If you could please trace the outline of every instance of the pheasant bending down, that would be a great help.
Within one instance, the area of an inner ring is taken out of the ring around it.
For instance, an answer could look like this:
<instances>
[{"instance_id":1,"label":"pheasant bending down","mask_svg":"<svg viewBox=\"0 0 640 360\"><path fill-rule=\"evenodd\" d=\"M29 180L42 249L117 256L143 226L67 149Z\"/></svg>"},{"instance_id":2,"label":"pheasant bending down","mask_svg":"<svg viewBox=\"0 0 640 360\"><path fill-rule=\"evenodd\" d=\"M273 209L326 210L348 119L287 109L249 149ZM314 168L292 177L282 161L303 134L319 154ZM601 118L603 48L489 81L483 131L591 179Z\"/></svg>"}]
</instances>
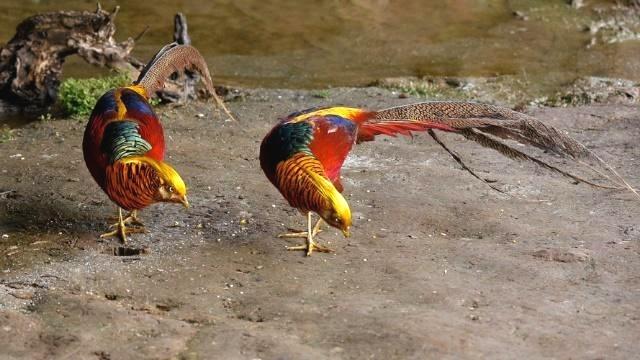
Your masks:
<instances>
[{"instance_id":1,"label":"pheasant bending down","mask_svg":"<svg viewBox=\"0 0 640 360\"><path fill-rule=\"evenodd\" d=\"M172 43L162 48L145 67L137 80L132 85L110 90L101 97L95 106L85 130L83 142L83 152L86 164L93 178L114 203L119 206L118 222L111 226L116 228L100 237L116 236L126 243L126 233L145 231L137 217L137 211L155 202L169 202L180 203L187 207L186 185L176 170L164 162L165 144L162 126L148 101L153 94L164 86L165 79L174 72L186 69L196 71L202 75L207 89L215 96L215 91L204 59L194 47ZM126 219L122 219L122 209L132 212Z\"/></svg>"},{"instance_id":2,"label":"pheasant bending down","mask_svg":"<svg viewBox=\"0 0 640 360\"><path fill-rule=\"evenodd\" d=\"M543 167L596 187L611 188L627 188L637 194L616 172L580 143L552 127L524 114L500 107L485 104L462 102L425 102L375 111L344 107L315 108L294 113L283 119L268 133L262 142L260 150L261 166L267 177L289 203L307 216L307 231L280 235L280 237L306 237L306 245L287 248L291 250L305 250L308 257L315 250L329 253L331 249L318 245L314 240L322 220L332 226L341 230L345 237L349 237L352 221L349 206L342 195L343 187L340 181L340 170L353 145L365 141L371 141L378 135L394 136L398 134L410 136L412 132L427 131L466 170L479 179L486 182L465 165L460 158L442 143L433 130L458 133L486 147L491 148L512 159L531 161ZM617 186L606 186L594 183L571 174L508 145L502 140L512 140L572 158L576 161L591 160L599 164L615 177L615 181L602 172L596 171ZM313 228L311 217L313 211L321 217Z\"/></svg>"}]
</instances>

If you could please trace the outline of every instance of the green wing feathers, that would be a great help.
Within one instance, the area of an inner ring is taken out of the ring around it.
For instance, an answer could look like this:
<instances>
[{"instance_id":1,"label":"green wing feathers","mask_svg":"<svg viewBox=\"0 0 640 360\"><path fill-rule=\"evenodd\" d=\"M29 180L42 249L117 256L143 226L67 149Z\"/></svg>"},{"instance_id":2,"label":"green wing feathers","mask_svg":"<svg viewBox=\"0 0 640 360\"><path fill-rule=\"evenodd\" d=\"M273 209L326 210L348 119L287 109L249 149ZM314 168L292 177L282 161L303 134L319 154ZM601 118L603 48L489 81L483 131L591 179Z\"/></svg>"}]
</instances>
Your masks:
<instances>
[{"instance_id":1,"label":"green wing feathers","mask_svg":"<svg viewBox=\"0 0 640 360\"><path fill-rule=\"evenodd\" d=\"M124 158L134 156L142 156L152 149L151 144L141 137L139 131L139 126L137 122L131 121L113 121L105 127L103 139L101 146L102 151L109 157L109 162L112 163Z\"/></svg>"}]
</instances>

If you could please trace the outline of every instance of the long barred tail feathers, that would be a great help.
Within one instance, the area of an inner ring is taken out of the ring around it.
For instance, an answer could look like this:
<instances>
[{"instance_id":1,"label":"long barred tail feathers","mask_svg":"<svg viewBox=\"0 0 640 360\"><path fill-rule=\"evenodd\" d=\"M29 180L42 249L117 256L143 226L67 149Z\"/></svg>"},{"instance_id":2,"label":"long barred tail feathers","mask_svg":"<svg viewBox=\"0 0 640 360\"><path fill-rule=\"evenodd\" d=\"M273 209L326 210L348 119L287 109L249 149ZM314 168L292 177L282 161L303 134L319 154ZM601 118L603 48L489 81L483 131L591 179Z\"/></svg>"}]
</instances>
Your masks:
<instances>
[{"instance_id":1,"label":"long barred tail feathers","mask_svg":"<svg viewBox=\"0 0 640 360\"><path fill-rule=\"evenodd\" d=\"M216 93L205 59L195 47L188 45L180 45L176 42L166 45L160 49L143 69L134 84L144 87L149 96L162 89L167 78L172 74L176 72L187 70L199 73L202 77L207 92L213 96L216 102L233 121L235 119L222 100Z\"/></svg>"},{"instance_id":2,"label":"long barred tail feathers","mask_svg":"<svg viewBox=\"0 0 640 360\"><path fill-rule=\"evenodd\" d=\"M613 189L628 189L640 198L637 191L609 165L579 142L564 133L529 116L509 109L492 105L468 102L426 102L384 109L376 112L368 123L374 126L379 123L416 121L448 127L482 146L493 149L514 160L529 161L547 169L592 186ZM510 140L551 152L564 157L569 157L603 177L616 186L601 185L572 174L548 163L514 148L502 140ZM478 177L440 141L434 137L434 139L468 171L474 176ZM585 160L592 161L604 169L604 172L588 164Z\"/></svg>"}]
</instances>

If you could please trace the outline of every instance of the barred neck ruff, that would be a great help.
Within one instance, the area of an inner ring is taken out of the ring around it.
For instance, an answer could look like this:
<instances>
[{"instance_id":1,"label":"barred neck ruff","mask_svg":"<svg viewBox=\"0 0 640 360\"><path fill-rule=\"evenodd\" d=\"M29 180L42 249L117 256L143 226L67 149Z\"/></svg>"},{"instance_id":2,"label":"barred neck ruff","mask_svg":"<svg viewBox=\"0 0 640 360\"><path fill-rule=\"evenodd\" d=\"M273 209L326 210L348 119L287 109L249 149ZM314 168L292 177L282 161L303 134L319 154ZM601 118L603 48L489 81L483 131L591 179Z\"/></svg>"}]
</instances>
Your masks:
<instances>
[{"instance_id":1,"label":"barred neck ruff","mask_svg":"<svg viewBox=\"0 0 640 360\"><path fill-rule=\"evenodd\" d=\"M135 163L135 162L147 164L153 168L157 171L160 177L165 184L172 187L175 189L175 193L181 195L186 195L186 185L181 177L175 169L174 169L168 164L164 162L154 160L154 159L144 156L138 157L131 157L120 160L124 163Z\"/></svg>"}]
</instances>

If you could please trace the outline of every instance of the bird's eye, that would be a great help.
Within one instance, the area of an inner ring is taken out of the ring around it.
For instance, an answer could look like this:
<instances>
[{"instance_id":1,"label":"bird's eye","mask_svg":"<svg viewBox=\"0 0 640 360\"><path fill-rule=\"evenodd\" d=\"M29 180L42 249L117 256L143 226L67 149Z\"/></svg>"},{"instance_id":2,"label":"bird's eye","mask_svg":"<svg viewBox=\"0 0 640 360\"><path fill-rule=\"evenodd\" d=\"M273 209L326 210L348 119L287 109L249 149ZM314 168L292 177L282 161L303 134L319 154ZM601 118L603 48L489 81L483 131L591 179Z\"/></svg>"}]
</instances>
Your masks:
<instances>
[{"instance_id":1,"label":"bird's eye","mask_svg":"<svg viewBox=\"0 0 640 360\"><path fill-rule=\"evenodd\" d=\"M169 192L172 193L174 192L174 188L171 186L169 186L168 189Z\"/></svg>"}]
</instances>

